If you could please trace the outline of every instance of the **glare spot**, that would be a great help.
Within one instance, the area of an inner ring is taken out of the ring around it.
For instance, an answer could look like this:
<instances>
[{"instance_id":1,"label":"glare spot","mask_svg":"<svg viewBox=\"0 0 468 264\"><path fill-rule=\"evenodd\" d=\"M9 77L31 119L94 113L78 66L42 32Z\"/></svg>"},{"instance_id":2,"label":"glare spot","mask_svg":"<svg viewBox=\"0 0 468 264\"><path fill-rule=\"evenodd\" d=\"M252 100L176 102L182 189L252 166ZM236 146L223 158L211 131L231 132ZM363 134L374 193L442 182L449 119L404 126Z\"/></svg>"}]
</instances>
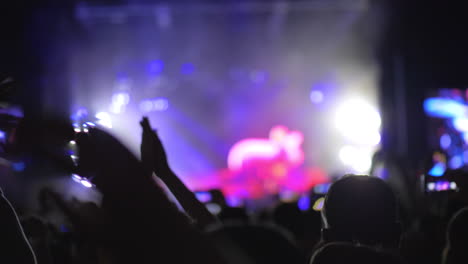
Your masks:
<instances>
[{"instance_id":1,"label":"glare spot","mask_svg":"<svg viewBox=\"0 0 468 264\"><path fill-rule=\"evenodd\" d=\"M435 189L435 183L431 182L432 183L427 183L427 189L430 191L434 191Z\"/></svg>"},{"instance_id":2,"label":"glare spot","mask_svg":"<svg viewBox=\"0 0 468 264\"><path fill-rule=\"evenodd\" d=\"M380 136L379 132L381 123L380 113L372 106L363 100L355 99L346 102L339 106L336 112L335 120L335 124L337 128L346 138L354 143L369 145L377 145L380 141Z\"/></svg>"},{"instance_id":3,"label":"glare spot","mask_svg":"<svg viewBox=\"0 0 468 264\"><path fill-rule=\"evenodd\" d=\"M101 125L107 128L112 128L112 122L110 114L106 112L99 112L94 116L98 119L96 123Z\"/></svg>"},{"instance_id":4,"label":"glare spot","mask_svg":"<svg viewBox=\"0 0 468 264\"><path fill-rule=\"evenodd\" d=\"M83 186L87 188L92 188L93 186L91 182L90 183L87 179L83 179L80 181Z\"/></svg>"},{"instance_id":5,"label":"glare spot","mask_svg":"<svg viewBox=\"0 0 468 264\"><path fill-rule=\"evenodd\" d=\"M80 176L76 174L72 174L72 177L71 175L72 180L78 183L81 183L82 177L80 177Z\"/></svg>"},{"instance_id":6,"label":"glare spot","mask_svg":"<svg viewBox=\"0 0 468 264\"><path fill-rule=\"evenodd\" d=\"M457 188L457 184L455 182L451 182L450 185L450 189L452 190L456 190Z\"/></svg>"},{"instance_id":7,"label":"glare spot","mask_svg":"<svg viewBox=\"0 0 468 264\"><path fill-rule=\"evenodd\" d=\"M310 92L310 99L312 103L317 104L321 103L323 101L324 97L323 93L320 91L318 91L314 90Z\"/></svg>"},{"instance_id":8,"label":"glare spot","mask_svg":"<svg viewBox=\"0 0 468 264\"><path fill-rule=\"evenodd\" d=\"M449 148L451 143L451 139L449 135L447 134L445 134L441 136L440 141L440 146L444 149L445 149Z\"/></svg>"},{"instance_id":9,"label":"glare spot","mask_svg":"<svg viewBox=\"0 0 468 264\"><path fill-rule=\"evenodd\" d=\"M345 146L340 149L339 153L339 157L343 164L352 168L355 172L362 173L368 172L371 167L372 163L372 154L368 150L354 147L350 146Z\"/></svg>"}]
</instances>

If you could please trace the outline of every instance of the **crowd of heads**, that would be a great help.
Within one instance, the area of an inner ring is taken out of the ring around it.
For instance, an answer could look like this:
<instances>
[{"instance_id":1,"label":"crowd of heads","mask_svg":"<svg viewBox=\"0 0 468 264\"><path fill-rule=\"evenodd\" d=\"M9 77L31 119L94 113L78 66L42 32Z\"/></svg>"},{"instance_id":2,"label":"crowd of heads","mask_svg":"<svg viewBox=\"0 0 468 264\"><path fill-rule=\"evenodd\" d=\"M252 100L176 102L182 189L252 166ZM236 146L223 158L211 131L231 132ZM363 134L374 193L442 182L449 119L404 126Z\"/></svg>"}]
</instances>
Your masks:
<instances>
[{"instance_id":1,"label":"crowd of heads","mask_svg":"<svg viewBox=\"0 0 468 264\"><path fill-rule=\"evenodd\" d=\"M327 264L332 263L410 263L417 262L450 264L468 262L468 255L464 249L468 242L468 204L462 178L460 182L460 191L447 198L445 214L434 213L423 203L418 214L407 214L415 217L403 221L401 215L404 211L396 191L385 181L379 178L365 175L345 175L334 181L326 194L322 210L301 210L296 202L277 202L274 206L254 211L244 207L231 207L227 205L221 192L214 191L213 196L220 206L220 211L214 214L191 192L171 169L163 145L155 131L145 118L141 123L143 130L141 152L142 158L138 158L113 136L102 130L93 127L86 133L78 133L73 139L79 147L79 165L71 168L73 172L89 179L102 196L101 202L70 199L58 190L47 187L42 189L37 198L39 206L36 211L19 211L19 217L6 196L2 195L0 205L0 227L2 231L0 258L9 260L8 263L92 263L254 263L258 264L295 263ZM20 141L28 136L19 125ZM71 140L67 131L65 139L56 142ZM461 170L453 174L465 176ZM171 159L184 159L184 157L171 157ZM172 198L168 196L168 191L172 193ZM46 155L40 151L39 156Z\"/></svg>"}]
</instances>

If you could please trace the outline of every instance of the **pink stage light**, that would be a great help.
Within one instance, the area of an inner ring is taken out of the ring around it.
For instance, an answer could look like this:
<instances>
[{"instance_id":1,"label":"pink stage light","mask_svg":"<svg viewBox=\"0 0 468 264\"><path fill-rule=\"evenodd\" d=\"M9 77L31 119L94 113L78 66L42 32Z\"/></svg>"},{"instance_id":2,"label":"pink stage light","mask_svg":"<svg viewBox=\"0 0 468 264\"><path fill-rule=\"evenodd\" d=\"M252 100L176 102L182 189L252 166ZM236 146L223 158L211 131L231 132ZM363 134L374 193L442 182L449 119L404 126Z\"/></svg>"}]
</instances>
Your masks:
<instances>
[{"instance_id":1,"label":"pink stage light","mask_svg":"<svg viewBox=\"0 0 468 264\"><path fill-rule=\"evenodd\" d=\"M277 126L270 130L270 137L267 139L259 139L251 138L242 140L234 145L229 152L228 157L228 168L233 171L239 170L249 161L254 159L261 160L272 160L283 155L290 165L297 166L302 164L304 160L304 154L301 148L301 145L303 141L303 135L301 132L295 131L290 132L285 126Z\"/></svg>"},{"instance_id":2,"label":"pink stage light","mask_svg":"<svg viewBox=\"0 0 468 264\"><path fill-rule=\"evenodd\" d=\"M233 145L228 154L227 160L228 168L220 170L214 175L207 174L202 177L194 177L189 180L190 188L200 190L216 189L217 188L221 189L227 200L233 200L240 201L252 199L260 199L285 192L293 192L299 194L304 194L318 184L329 182L327 175L321 168L316 167L304 168L304 153L302 147L304 137L302 133L298 131L290 131L286 126L275 126L270 131L268 138L248 138L240 141Z\"/></svg>"}]
</instances>

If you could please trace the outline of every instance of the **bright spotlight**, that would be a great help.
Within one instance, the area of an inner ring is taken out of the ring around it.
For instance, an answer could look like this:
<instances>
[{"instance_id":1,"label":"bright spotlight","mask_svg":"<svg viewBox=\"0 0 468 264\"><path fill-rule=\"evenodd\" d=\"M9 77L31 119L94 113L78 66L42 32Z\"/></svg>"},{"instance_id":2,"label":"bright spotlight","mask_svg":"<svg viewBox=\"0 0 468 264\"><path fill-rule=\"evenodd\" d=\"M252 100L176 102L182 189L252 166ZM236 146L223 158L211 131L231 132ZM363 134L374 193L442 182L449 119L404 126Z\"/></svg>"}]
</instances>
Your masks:
<instances>
[{"instance_id":1,"label":"bright spotlight","mask_svg":"<svg viewBox=\"0 0 468 264\"><path fill-rule=\"evenodd\" d=\"M78 182L76 183L81 183L82 177L80 177L80 176L76 174L72 174L71 179L72 177L73 181Z\"/></svg>"},{"instance_id":2,"label":"bright spotlight","mask_svg":"<svg viewBox=\"0 0 468 264\"><path fill-rule=\"evenodd\" d=\"M346 165L350 165L353 163L356 150L354 147L349 146L345 146L341 148L339 152L339 157L342 162Z\"/></svg>"},{"instance_id":3,"label":"bright spotlight","mask_svg":"<svg viewBox=\"0 0 468 264\"><path fill-rule=\"evenodd\" d=\"M371 167L372 163L372 156L371 152L365 149L349 146L345 146L340 149L339 153L339 157L343 164L352 168L355 172L360 173L364 173L369 171Z\"/></svg>"},{"instance_id":4,"label":"bright spotlight","mask_svg":"<svg viewBox=\"0 0 468 264\"><path fill-rule=\"evenodd\" d=\"M359 154L355 159L355 161L352 167L356 172L362 173L366 173L370 170L372 163L372 159L370 155L364 154Z\"/></svg>"},{"instance_id":5,"label":"bright spotlight","mask_svg":"<svg viewBox=\"0 0 468 264\"><path fill-rule=\"evenodd\" d=\"M99 120L96 123L101 125L107 128L112 128L112 122L110 114L106 112L99 112L94 116Z\"/></svg>"},{"instance_id":6,"label":"bright spotlight","mask_svg":"<svg viewBox=\"0 0 468 264\"><path fill-rule=\"evenodd\" d=\"M354 143L373 146L378 144L380 141L380 136L379 131L381 123L380 115L375 108L363 100L359 99L353 99L348 101L347 101L338 107L335 120L337 129L349 140Z\"/></svg>"},{"instance_id":7,"label":"bright spotlight","mask_svg":"<svg viewBox=\"0 0 468 264\"><path fill-rule=\"evenodd\" d=\"M86 179L84 179L84 178L80 181L83 186L87 188L92 188L93 186L93 184Z\"/></svg>"},{"instance_id":8,"label":"bright spotlight","mask_svg":"<svg viewBox=\"0 0 468 264\"><path fill-rule=\"evenodd\" d=\"M125 110L125 106L129 103L130 99L130 95L126 92L117 92L119 93L115 93L112 97L112 103L110 107L110 111L114 113L118 114L124 111Z\"/></svg>"}]
</instances>

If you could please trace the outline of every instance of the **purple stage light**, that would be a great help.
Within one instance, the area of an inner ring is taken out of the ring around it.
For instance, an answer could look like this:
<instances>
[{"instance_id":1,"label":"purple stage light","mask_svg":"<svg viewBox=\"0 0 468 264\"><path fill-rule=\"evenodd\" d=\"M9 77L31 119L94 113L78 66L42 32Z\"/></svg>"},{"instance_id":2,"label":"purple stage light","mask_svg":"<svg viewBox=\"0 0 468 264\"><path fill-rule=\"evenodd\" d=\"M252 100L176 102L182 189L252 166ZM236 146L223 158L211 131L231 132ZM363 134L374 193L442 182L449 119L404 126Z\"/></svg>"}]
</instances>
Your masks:
<instances>
[{"instance_id":1,"label":"purple stage light","mask_svg":"<svg viewBox=\"0 0 468 264\"><path fill-rule=\"evenodd\" d=\"M451 139L449 135L447 134L445 134L441 136L440 140L440 144L441 148L446 149L450 147L451 143Z\"/></svg>"},{"instance_id":2,"label":"purple stage light","mask_svg":"<svg viewBox=\"0 0 468 264\"><path fill-rule=\"evenodd\" d=\"M457 169L463 166L463 158L460 156L455 156L451 158L450 161L449 165L451 169Z\"/></svg>"},{"instance_id":3,"label":"purple stage light","mask_svg":"<svg viewBox=\"0 0 468 264\"><path fill-rule=\"evenodd\" d=\"M211 194L208 192L196 192L195 194L197 199L201 202L204 203L206 203L212 200Z\"/></svg>"},{"instance_id":4,"label":"purple stage light","mask_svg":"<svg viewBox=\"0 0 468 264\"><path fill-rule=\"evenodd\" d=\"M168 109L169 103L167 99L165 98L158 98L153 100L153 110L156 111L164 111Z\"/></svg>"},{"instance_id":5,"label":"purple stage light","mask_svg":"<svg viewBox=\"0 0 468 264\"><path fill-rule=\"evenodd\" d=\"M150 100L144 100L139 104L139 108L141 112L146 113L153 111L153 102Z\"/></svg>"},{"instance_id":6,"label":"purple stage light","mask_svg":"<svg viewBox=\"0 0 468 264\"><path fill-rule=\"evenodd\" d=\"M161 60L152 60L148 65L148 73L151 75L157 75L161 73L164 69L164 62Z\"/></svg>"},{"instance_id":7,"label":"purple stage light","mask_svg":"<svg viewBox=\"0 0 468 264\"><path fill-rule=\"evenodd\" d=\"M305 211L309 210L310 206L310 200L309 196L305 195L306 196L302 196L298 201L298 206L301 211Z\"/></svg>"}]
</instances>

